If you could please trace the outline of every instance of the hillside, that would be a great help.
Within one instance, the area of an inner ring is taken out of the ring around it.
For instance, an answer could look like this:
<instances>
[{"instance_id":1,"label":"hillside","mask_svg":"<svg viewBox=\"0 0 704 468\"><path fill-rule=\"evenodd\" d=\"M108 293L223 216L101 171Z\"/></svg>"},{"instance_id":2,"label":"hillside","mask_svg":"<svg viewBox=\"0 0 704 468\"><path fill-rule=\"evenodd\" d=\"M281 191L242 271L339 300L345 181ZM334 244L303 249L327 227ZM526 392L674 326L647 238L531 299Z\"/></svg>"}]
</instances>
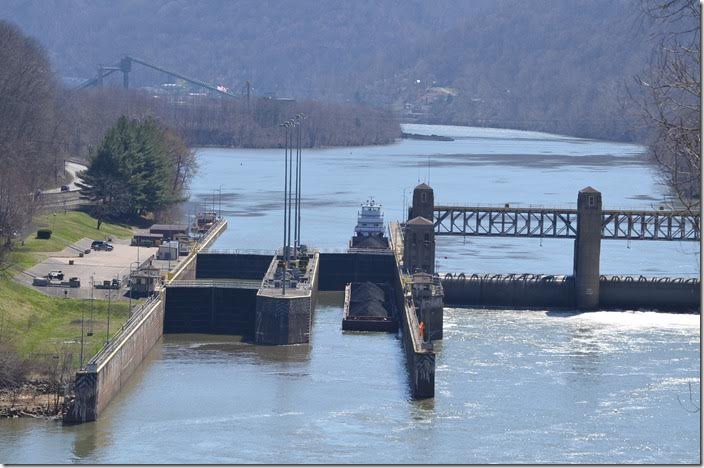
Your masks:
<instances>
[{"instance_id":1,"label":"hillside","mask_svg":"<svg viewBox=\"0 0 704 468\"><path fill-rule=\"evenodd\" d=\"M178 0L134 0L117 2L77 0L4 0L0 17L13 21L47 47L52 62L62 76L86 78L94 74L98 63L115 63L125 52L241 92L246 80L252 81L255 93L357 103L390 108L407 118L412 113L420 121L498 126L568 133L580 136L632 140L640 137L635 121L623 107L626 84L647 66L653 51L650 25L642 23L638 0L509 1L419 0L362 1L306 0L283 2L272 0L206 1ZM140 70L132 75L135 85L152 85L163 77Z\"/></svg>"}]
</instances>

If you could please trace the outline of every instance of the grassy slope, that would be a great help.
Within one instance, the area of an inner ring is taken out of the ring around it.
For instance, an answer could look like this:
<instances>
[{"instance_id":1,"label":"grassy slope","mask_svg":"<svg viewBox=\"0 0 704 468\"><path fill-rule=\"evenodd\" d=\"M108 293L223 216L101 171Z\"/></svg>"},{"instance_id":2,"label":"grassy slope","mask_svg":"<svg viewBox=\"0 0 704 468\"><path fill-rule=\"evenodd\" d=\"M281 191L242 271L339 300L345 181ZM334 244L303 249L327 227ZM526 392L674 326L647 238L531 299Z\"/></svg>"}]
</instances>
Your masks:
<instances>
[{"instance_id":1,"label":"grassy slope","mask_svg":"<svg viewBox=\"0 0 704 468\"><path fill-rule=\"evenodd\" d=\"M26 238L24 247L20 247L15 251L26 252L53 252L61 250L68 245L77 241L84 237L95 239L102 239L108 236L123 238L131 236L131 229L127 226L108 223L103 223L100 230L96 230L96 220L84 212L69 211L65 213L54 213L37 216L34 221L38 228L48 228L53 230L51 239L35 239L34 233Z\"/></svg>"},{"instance_id":2,"label":"grassy slope","mask_svg":"<svg viewBox=\"0 0 704 468\"><path fill-rule=\"evenodd\" d=\"M126 226L103 223L99 232L96 228L96 220L79 211L38 216L34 222L40 227L50 227L53 231L52 238L47 240L35 239L34 233L26 238L23 246L19 246L11 252L7 262L0 269L0 343L9 343L25 356L37 353L56 353L62 350L70 350L73 354L75 363L79 359L82 314L84 313L86 333L90 328L89 321L92 301L50 297L13 281L12 276L18 272L26 269L45 258L39 252L58 251L84 237L100 239L106 236L128 237L132 231ZM96 300L93 305L93 336L84 338L84 354L89 357L103 345L107 324L107 301ZM112 302L110 310L110 329L114 332L127 318L127 304Z\"/></svg>"}]
</instances>

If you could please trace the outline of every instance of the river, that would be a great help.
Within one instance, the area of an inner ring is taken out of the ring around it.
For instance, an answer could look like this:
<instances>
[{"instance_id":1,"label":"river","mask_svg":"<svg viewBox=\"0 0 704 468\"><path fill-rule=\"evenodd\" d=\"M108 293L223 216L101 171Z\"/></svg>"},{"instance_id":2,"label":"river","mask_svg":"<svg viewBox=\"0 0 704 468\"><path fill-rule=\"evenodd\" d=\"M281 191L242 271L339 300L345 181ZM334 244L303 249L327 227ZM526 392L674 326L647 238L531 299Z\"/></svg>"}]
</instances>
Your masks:
<instances>
[{"instance_id":1,"label":"river","mask_svg":"<svg viewBox=\"0 0 704 468\"><path fill-rule=\"evenodd\" d=\"M230 336L166 335L98 422L64 428L58 422L24 419L0 421L0 462L17 463L700 463L700 315L647 312L599 312L445 309L445 339L437 343L436 399L411 401L400 341L395 335L341 332L342 294L321 293L309 346L257 347ZM359 205L371 196L383 205L387 221L400 219L413 187L422 180L434 187L436 204L490 204L574 206L578 190L589 185L601 191L605 208L653 208L663 204L664 192L639 145L589 140L541 133L459 127L405 125L404 132L449 135L456 141L404 140L389 146L304 150L302 230L303 243L323 249L344 249L353 230ZM192 186L194 204L215 204L229 220L228 230L216 243L215 248L272 250L281 243L283 160L282 150L198 149L200 170ZM572 266L571 240L445 238L437 239L439 272L524 272L570 274ZM698 243L603 241L600 270L604 273L699 276Z\"/></svg>"}]
</instances>

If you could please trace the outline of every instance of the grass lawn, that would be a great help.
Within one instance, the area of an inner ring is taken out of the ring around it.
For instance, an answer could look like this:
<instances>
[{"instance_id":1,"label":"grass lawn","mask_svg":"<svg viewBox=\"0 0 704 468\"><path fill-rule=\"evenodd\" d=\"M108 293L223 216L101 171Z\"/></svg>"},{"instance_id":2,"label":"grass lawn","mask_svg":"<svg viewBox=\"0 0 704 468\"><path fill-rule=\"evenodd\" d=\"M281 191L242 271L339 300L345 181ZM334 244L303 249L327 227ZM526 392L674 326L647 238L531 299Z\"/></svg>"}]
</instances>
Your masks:
<instances>
[{"instance_id":1,"label":"grass lawn","mask_svg":"<svg viewBox=\"0 0 704 468\"><path fill-rule=\"evenodd\" d=\"M17 245L0 267L0 344L8 344L24 356L52 354L68 351L73 353L74 364L78 364L80 352L81 320L84 319L84 361L100 349L106 339L108 302L104 300L81 300L50 297L14 281L13 275L41 261L45 257L38 252L59 251L84 237L101 239L107 236L127 238L132 232L129 226L103 223L100 230L96 230L96 220L85 213L70 211L65 213L41 215L34 220L37 227L48 227L53 231L51 240L36 239L34 232L26 238L23 246ZM110 309L110 324L111 336L128 317L128 304L112 301ZM85 336L92 330L92 336ZM91 322L91 308L93 313Z\"/></svg>"},{"instance_id":2,"label":"grass lawn","mask_svg":"<svg viewBox=\"0 0 704 468\"><path fill-rule=\"evenodd\" d=\"M36 230L24 240L24 246L18 246L14 252L52 252L59 251L71 244L85 237L98 240L103 239L107 236L122 238L131 237L132 231L129 226L103 222L100 231L96 229L97 221L86 213L77 211L68 211L64 212L39 215L34 219L34 223L38 228L48 228L52 230L52 235L50 239L36 239Z\"/></svg>"},{"instance_id":3,"label":"grass lawn","mask_svg":"<svg viewBox=\"0 0 704 468\"><path fill-rule=\"evenodd\" d=\"M73 352L74 363L78 363L80 351L81 319L84 318L84 353L87 359L100 349L106 338L108 301L93 301L93 321L90 323L91 311L91 301L50 297L14 281L9 273L5 272L0 275L0 343L12 345L22 356L29 357L33 354L53 354L65 351ZM110 305L110 329L112 335L127 319L128 303L112 301ZM93 336L85 336L92 328Z\"/></svg>"}]
</instances>

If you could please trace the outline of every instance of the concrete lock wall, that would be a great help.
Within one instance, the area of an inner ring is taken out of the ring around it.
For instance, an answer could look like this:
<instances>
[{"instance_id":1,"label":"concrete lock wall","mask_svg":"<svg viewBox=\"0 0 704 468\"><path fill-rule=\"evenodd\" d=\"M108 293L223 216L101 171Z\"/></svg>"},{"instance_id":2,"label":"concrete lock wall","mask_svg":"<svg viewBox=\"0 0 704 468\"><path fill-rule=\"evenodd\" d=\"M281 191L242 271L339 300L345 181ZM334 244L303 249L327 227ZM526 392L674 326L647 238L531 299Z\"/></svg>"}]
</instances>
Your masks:
<instances>
[{"instance_id":1,"label":"concrete lock wall","mask_svg":"<svg viewBox=\"0 0 704 468\"><path fill-rule=\"evenodd\" d=\"M564 279L566 280L546 278L532 280L496 275L492 277L474 275L464 278L445 278L441 280L444 292L444 299L445 305L456 306L488 306L521 307L553 307L570 308L574 307L574 281L571 276Z\"/></svg>"},{"instance_id":2,"label":"concrete lock wall","mask_svg":"<svg viewBox=\"0 0 704 468\"><path fill-rule=\"evenodd\" d=\"M260 280L264 277L274 255L252 254L222 253L215 253L203 252L198 254L196 270L196 279L247 279Z\"/></svg>"},{"instance_id":3,"label":"concrete lock wall","mask_svg":"<svg viewBox=\"0 0 704 468\"><path fill-rule=\"evenodd\" d=\"M164 314L164 299L163 289L153 304L134 315L140 317L126 327L122 333L115 337L109 347L98 353L95 364L90 364L76 373L75 384L75 399L64 416L64 423L81 423L95 420L140 365L148 353L163 334ZM172 276L175 279L193 279L194 275L196 254L192 254L178 265ZM222 220L212 228L204 239L199 244L197 248L201 251L213 243L226 228L227 222Z\"/></svg>"},{"instance_id":4,"label":"concrete lock wall","mask_svg":"<svg viewBox=\"0 0 704 468\"><path fill-rule=\"evenodd\" d=\"M123 339L122 343L103 359L99 365L87 366L85 370L77 372L75 384L76 397L70 409L64 417L64 423L80 423L95 420L112 399L116 395L138 367L154 345L162 337L163 318L164 310L162 301L156 301L151 308Z\"/></svg>"},{"instance_id":5,"label":"concrete lock wall","mask_svg":"<svg viewBox=\"0 0 704 468\"><path fill-rule=\"evenodd\" d=\"M653 279L640 281L636 278L627 279L622 277L608 278L601 277L600 282L600 306L607 308L632 309L654 309L671 312L689 312L700 311L701 295L700 280L677 280Z\"/></svg>"},{"instance_id":6,"label":"concrete lock wall","mask_svg":"<svg viewBox=\"0 0 704 468\"><path fill-rule=\"evenodd\" d=\"M146 316L144 321L116 351L114 356L106 360L102 368L97 370L100 374L98 390L97 409L98 414L103 410L141 364L145 357L162 335L164 309L162 300L154 306L154 311Z\"/></svg>"},{"instance_id":7,"label":"concrete lock wall","mask_svg":"<svg viewBox=\"0 0 704 468\"><path fill-rule=\"evenodd\" d=\"M399 270L395 268L395 273L392 277L392 282L400 315L399 322L408 375L411 394L414 399L434 398L435 369L435 352L422 350L419 341L417 320L415 318L416 311L406 300Z\"/></svg>"}]
</instances>

